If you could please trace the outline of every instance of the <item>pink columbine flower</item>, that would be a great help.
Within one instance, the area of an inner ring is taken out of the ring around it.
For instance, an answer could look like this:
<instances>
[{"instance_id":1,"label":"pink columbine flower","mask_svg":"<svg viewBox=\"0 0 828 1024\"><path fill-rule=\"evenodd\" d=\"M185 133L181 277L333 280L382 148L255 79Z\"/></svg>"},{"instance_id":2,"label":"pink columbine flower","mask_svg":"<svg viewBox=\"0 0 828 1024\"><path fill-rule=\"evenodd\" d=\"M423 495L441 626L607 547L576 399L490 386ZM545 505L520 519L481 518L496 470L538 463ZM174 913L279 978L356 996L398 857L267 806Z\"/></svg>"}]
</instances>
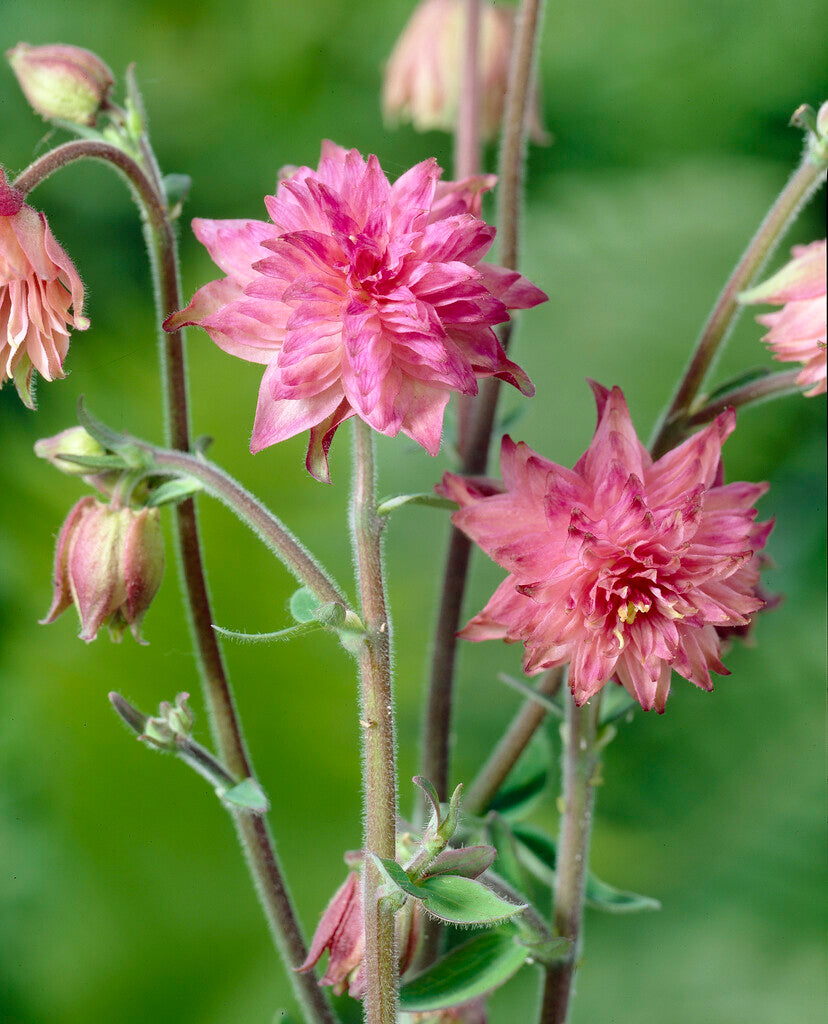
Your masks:
<instances>
[{"instance_id":1,"label":"pink columbine flower","mask_svg":"<svg viewBox=\"0 0 828 1024\"><path fill-rule=\"evenodd\" d=\"M144 643L141 633L142 621L160 586L164 567L164 549L159 510L155 508L114 507L87 495L78 501L67 516L57 540L54 564L52 606L41 624L53 623L72 603L76 607L81 623L80 637L88 643L95 639L99 630L106 624L113 640L119 641L128 625L138 643Z\"/></svg>"},{"instance_id":2,"label":"pink columbine flower","mask_svg":"<svg viewBox=\"0 0 828 1024\"><path fill-rule=\"evenodd\" d=\"M187 308L167 319L167 331L189 324L201 325L224 351L265 365L251 443L253 453L309 429L308 470L319 479L328 479L327 453L334 433L343 421L356 414L381 433L394 436L403 431L433 455L439 450L444 410L452 391L475 395L478 378L496 376L532 395L533 387L521 369L507 359L491 327L509 319L509 309L530 307L545 300L546 295L516 272L481 262L496 233L480 219L481 193L494 184L493 176L454 182L439 182L441 172L433 158L416 165L390 186L375 156L364 157L325 141L318 172L302 166L279 184L276 196L264 198L272 223L250 220L194 220L194 232L227 276L200 288Z\"/></svg>"},{"instance_id":3,"label":"pink columbine flower","mask_svg":"<svg viewBox=\"0 0 828 1024\"><path fill-rule=\"evenodd\" d=\"M357 1000L363 998L367 983L364 960L365 946L365 928L362 893L361 869L350 872L345 882L337 891L324 912L313 938L307 958L296 970L301 973L312 969L327 949L329 956L327 968L318 984L332 986L335 993L340 995L346 992ZM421 932L420 912L409 903L397 915L395 926L399 975L404 973L412 964ZM362 860L362 853L353 853L345 858L355 863Z\"/></svg>"},{"instance_id":4,"label":"pink columbine flower","mask_svg":"<svg viewBox=\"0 0 828 1024\"><path fill-rule=\"evenodd\" d=\"M80 331L89 328L89 320L82 315L84 291L80 278L70 259L54 238L44 215L26 205L22 194L7 183L5 175L0 168L0 386L12 378L24 405L33 409L32 375L35 369L48 381L63 377L63 364L69 345L69 324Z\"/></svg>"},{"instance_id":5,"label":"pink columbine flower","mask_svg":"<svg viewBox=\"0 0 828 1024\"><path fill-rule=\"evenodd\" d=\"M644 708L664 712L672 669L706 691L712 689L710 670L724 674L717 627L745 625L763 602L756 595L755 553L763 547L773 523L756 524L754 503L768 489L766 484L720 483L721 445L736 425L732 409L655 463L637 438L622 391L593 384L598 410L598 425L589 449L571 470L550 462L525 445L504 437L501 456L503 487L499 494L490 481L478 482L447 474L439 490L462 505L453 521L510 573L481 612L460 633L471 641L500 638L525 645L524 670L530 675L570 661L569 683L578 706L584 704L611 679L617 679Z\"/></svg>"},{"instance_id":6,"label":"pink columbine flower","mask_svg":"<svg viewBox=\"0 0 828 1024\"><path fill-rule=\"evenodd\" d=\"M771 329L763 339L772 351L775 359L785 362L801 362L804 368L797 378L797 384L811 387L805 394L812 397L826 391L826 240L792 248L793 259L765 282L741 294L738 300L749 304L764 303L784 305L781 310L756 317L757 322Z\"/></svg>"}]
</instances>

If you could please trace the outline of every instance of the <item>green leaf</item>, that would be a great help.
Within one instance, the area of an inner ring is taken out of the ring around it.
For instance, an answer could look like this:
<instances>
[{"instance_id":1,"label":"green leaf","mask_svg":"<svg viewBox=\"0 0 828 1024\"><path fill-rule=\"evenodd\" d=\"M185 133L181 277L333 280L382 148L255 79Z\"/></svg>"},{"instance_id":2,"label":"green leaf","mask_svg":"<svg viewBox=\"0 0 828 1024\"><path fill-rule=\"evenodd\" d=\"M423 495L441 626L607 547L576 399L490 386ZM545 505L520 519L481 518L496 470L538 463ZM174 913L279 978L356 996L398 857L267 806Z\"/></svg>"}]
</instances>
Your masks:
<instances>
[{"instance_id":1,"label":"green leaf","mask_svg":"<svg viewBox=\"0 0 828 1024\"><path fill-rule=\"evenodd\" d=\"M80 396L78 403L78 417L80 423L92 437L108 450L117 452L125 445L130 444L125 435L116 432L112 430L94 416L85 406L84 396Z\"/></svg>"},{"instance_id":2,"label":"green leaf","mask_svg":"<svg viewBox=\"0 0 828 1024\"><path fill-rule=\"evenodd\" d=\"M587 905L595 909L611 913L631 913L645 911L661 910L661 903L653 898L635 893L618 889L598 879L593 873L589 872L587 879L585 896Z\"/></svg>"},{"instance_id":3,"label":"green leaf","mask_svg":"<svg viewBox=\"0 0 828 1024\"><path fill-rule=\"evenodd\" d=\"M185 174L171 173L163 177L162 184L167 202L169 208L173 208L184 202L190 190L192 183L191 177Z\"/></svg>"},{"instance_id":4,"label":"green leaf","mask_svg":"<svg viewBox=\"0 0 828 1024\"><path fill-rule=\"evenodd\" d=\"M545 789L548 776L549 755L546 738L542 732L537 732L491 803L489 808L505 815L518 816L527 811L533 802Z\"/></svg>"},{"instance_id":5,"label":"green leaf","mask_svg":"<svg viewBox=\"0 0 828 1024\"><path fill-rule=\"evenodd\" d=\"M306 623L315 620L317 611L321 604L320 600L306 587L302 587L293 593L290 599L289 607L291 615L300 623Z\"/></svg>"},{"instance_id":6,"label":"green leaf","mask_svg":"<svg viewBox=\"0 0 828 1024\"><path fill-rule=\"evenodd\" d=\"M203 490L203 485L191 476L169 480L153 490L146 503L150 508L167 504L177 504L189 498Z\"/></svg>"},{"instance_id":7,"label":"green leaf","mask_svg":"<svg viewBox=\"0 0 828 1024\"><path fill-rule=\"evenodd\" d=\"M372 859L385 880L388 883L402 892L416 899L422 899L419 887L413 883L403 868L393 859L380 858L372 853Z\"/></svg>"},{"instance_id":8,"label":"green leaf","mask_svg":"<svg viewBox=\"0 0 828 1024\"><path fill-rule=\"evenodd\" d=\"M446 508L455 510L458 503L431 493L414 493L394 496L383 499L377 506L377 513L382 516L386 516L396 509L408 504L430 506L428 507Z\"/></svg>"},{"instance_id":9,"label":"green leaf","mask_svg":"<svg viewBox=\"0 0 828 1024\"><path fill-rule=\"evenodd\" d=\"M59 453L55 457L61 462L65 462L92 470L124 470L128 468L126 461L120 455L109 455L89 456Z\"/></svg>"},{"instance_id":10,"label":"green leaf","mask_svg":"<svg viewBox=\"0 0 828 1024\"><path fill-rule=\"evenodd\" d=\"M519 692L526 697L535 701L556 717L562 719L564 716L564 711L560 704L544 694L539 693L532 687L522 681L515 678L505 673L498 673L498 680L509 686Z\"/></svg>"},{"instance_id":11,"label":"green leaf","mask_svg":"<svg viewBox=\"0 0 828 1024\"><path fill-rule=\"evenodd\" d=\"M258 814L264 814L270 809L269 801L258 783L253 779L248 777L241 782L220 794L224 801L238 807L252 811Z\"/></svg>"},{"instance_id":12,"label":"green leaf","mask_svg":"<svg viewBox=\"0 0 828 1024\"><path fill-rule=\"evenodd\" d=\"M495 924L507 919L526 908L526 904L515 905L501 898L480 882L458 875L438 875L423 879L417 884L418 896L426 912L442 921L462 925L472 925Z\"/></svg>"},{"instance_id":13,"label":"green leaf","mask_svg":"<svg viewBox=\"0 0 828 1024\"><path fill-rule=\"evenodd\" d=\"M314 621L303 623L274 632L251 634L229 630L214 624L212 628L215 632L228 639L245 643L265 643L278 642L295 638L323 628L321 624Z\"/></svg>"},{"instance_id":14,"label":"green leaf","mask_svg":"<svg viewBox=\"0 0 828 1024\"><path fill-rule=\"evenodd\" d=\"M618 889L602 881L590 871L587 876L585 896L586 904L594 909L612 913L630 913L643 911L658 910L661 906L658 900L644 895ZM557 854L555 841L540 830L532 826L521 823L514 823L513 833L522 845L540 862L541 868L539 875L548 878L554 874Z\"/></svg>"},{"instance_id":15,"label":"green leaf","mask_svg":"<svg viewBox=\"0 0 828 1024\"><path fill-rule=\"evenodd\" d=\"M499 931L489 931L454 949L423 973L402 985L400 992L400 1010L407 1012L422 1012L436 1010L466 1002L504 984L523 966L527 959L527 950L516 942L513 936Z\"/></svg>"},{"instance_id":16,"label":"green leaf","mask_svg":"<svg viewBox=\"0 0 828 1024\"><path fill-rule=\"evenodd\" d=\"M427 869L425 877L429 877L445 874L459 875L470 878L476 878L491 866L495 858L497 852L492 846L484 845L478 845L455 849L445 850L437 856Z\"/></svg>"},{"instance_id":17,"label":"green leaf","mask_svg":"<svg viewBox=\"0 0 828 1024\"><path fill-rule=\"evenodd\" d=\"M725 396L732 391L740 388L755 381L760 380L770 375L772 371L771 367L762 366L751 368L731 378L714 389L702 401L695 403L700 407Z\"/></svg>"}]
</instances>

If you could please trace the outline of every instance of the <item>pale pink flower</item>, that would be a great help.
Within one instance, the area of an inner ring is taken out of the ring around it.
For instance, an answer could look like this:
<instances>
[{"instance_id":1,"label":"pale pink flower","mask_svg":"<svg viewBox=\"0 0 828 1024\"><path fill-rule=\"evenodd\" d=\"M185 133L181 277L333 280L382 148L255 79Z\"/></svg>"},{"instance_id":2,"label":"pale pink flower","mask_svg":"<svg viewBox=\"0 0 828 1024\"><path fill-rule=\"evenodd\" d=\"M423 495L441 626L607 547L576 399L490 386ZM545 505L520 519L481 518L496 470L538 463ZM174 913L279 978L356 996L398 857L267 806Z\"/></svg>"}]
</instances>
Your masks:
<instances>
[{"instance_id":1,"label":"pale pink flower","mask_svg":"<svg viewBox=\"0 0 828 1024\"><path fill-rule=\"evenodd\" d=\"M812 397L826 391L826 240L792 248L793 259L765 282L741 294L738 300L750 304L763 303L784 305L780 311L756 316L757 322L771 329L763 339L772 351L775 359L785 362L801 362L804 368L797 378L797 384L811 387L805 394Z\"/></svg>"},{"instance_id":2,"label":"pale pink flower","mask_svg":"<svg viewBox=\"0 0 828 1024\"><path fill-rule=\"evenodd\" d=\"M732 410L654 463L636 436L622 391L593 384L599 420L590 448L571 470L547 461L524 444L504 438L501 457L504 490L498 494L490 481L478 482L446 474L440 491L462 505L453 521L509 573L482 612L472 619L460 635L472 640L500 638L525 645L524 670L530 675L570 661L570 688L580 706L615 677L645 709L665 710L672 669L706 691L712 689L710 670L724 674L717 627L745 625L763 602L754 594L758 576L754 554L763 547L773 523L756 524L754 503L768 489L766 484L720 483L721 445L736 425Z\"/></svg>"},{"instance_id":3,"label":"pale pink flower","mask_svg":"<svg viewBox=\"0 0 828 1024\"><path fill-rule=\"evenodd\" d=\"M13 378L22 402L33 409L32 376L35 369L48 381L64 376L62 365L69 346L69 324L81 331L89 327L89 320L82 315L84 292L81 280L70 259L54 238L44 215L25 204L22 194L7 184L5 175L0 168L0 385Z\"/></svg>"},{"instance_id":4,"label":"pale pink flower","mask_svg":"<svg viewBox=\"0 0 828 1024\"><path fill-rule=\"evenodd\" d=\"M204 327L221 349L265 366L251 444L254 452L310 429L307 469L320 479L328 479L327 454L334 432L343 421L356 414L378 431L393 437L401 431L435 455L439 449L444 410L452 391L475 395L478 378L496 376L531 394L534 389L522 369L508 360L491 327L509 319L509 308L527 308L545 300L546 295L516 272L481 262L496 233L480 219L481 193L495 182L492 176L440 183L440 169L432 158L419 164L390 185L377 160L325 142L318 172L304 166L278 185L277 195L264 198L272 223L250 220L194 220L194 232L227 276L200 288L187 308L167 320L168 331L190 323Z\"/></svg>"},{"instance_id":5,"label":"pale pink flower","mask_svg":"<svg viewBox=\"0 0 828 1024\"><path fill-rule=\"evenodd\" d=\"M414 9L390 56L385 70L382 95L383 112L387 122L410 121L417 131L439 130L453 132L456 128L462 86L466 36L467 0L422 0ZM516 7L487 1L480 10L478 67L480 104L480 133L484 142L496 139L500 131L506 97L510 59L514 35ZM550 140L542 125L537 85L535 80L529 107L529 135L535 143L547 144Z\"/></svg>"}]
</instances>

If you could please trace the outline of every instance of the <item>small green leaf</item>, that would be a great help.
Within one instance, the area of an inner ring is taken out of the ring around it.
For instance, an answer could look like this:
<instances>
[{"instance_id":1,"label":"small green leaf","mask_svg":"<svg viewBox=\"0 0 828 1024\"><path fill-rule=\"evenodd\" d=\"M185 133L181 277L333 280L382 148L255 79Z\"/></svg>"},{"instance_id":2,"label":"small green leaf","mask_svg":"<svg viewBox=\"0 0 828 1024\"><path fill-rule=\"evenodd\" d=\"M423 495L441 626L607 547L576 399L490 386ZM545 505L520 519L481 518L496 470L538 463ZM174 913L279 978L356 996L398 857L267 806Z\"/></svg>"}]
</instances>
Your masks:
<instances>
[{"instance_id":1,"label":"small green leaf","mask_svg":"<svg viewBox=\"0 0 828 1024\"><path fill-rule=\"evenodd\" d=\"M595 909L611 913L631 913L645 911L661 910L661 903L653 898L635 893L618 889L602 881L590 872L587 877L585 898L587 905Z\"/></svg>"},{"instance_id":2,"label":"small green leaf","mask_svg":"<svg viewBox=\"0 0 828 1024\"><path fill-rule=\"evenodd\" d=\"M269 801L258 783L253 779L248 777L236 785L220 793L221 798L226 802L238 807L252 811L258 814L264 814L270 809Z\"/></svg>"},{"instance_id":3,"label":"small green leaf","mask_svg":"<svg viewBox=\"0 0 828 1024\"><path fill-rule=\"evenodd\" d=\"M300 623L306 623L316 619L317 610L321 604L318 598L306 587L302 587L293 593L290 599L289 607L291 615Z\"/></svg>"},{"instance_id":4,"label":"small green leaf","mask_svg":"<svg viewBox=\"0 0 828 1024\"><path fill-rule=\"evenodd\" d=\"M408 504L419 505L441 508L456 509L458 503L431 493L415 493L394 496L383 499L377 506L377 513L382 516L386 516L396 509Z\"/></svg>"},{"instance_id":5,"label":"small green leaf","mask_svg":"<svg viewBox=\"0 0 828 1024\"><path fill-rule=\"evenodd\" d=\"M771 374L772 369L766 366L751 368L719 385L702 400L696 403L699 407L726 396L732 391L743 387L755 381L763 379Z\"/></svg>"},{"instance_id":6,"label":"small green leaf","mask_svg":"<svg viewBox=\"0 0 828 1024\"><path fill-rule=\"evenodd\" d=\"M492 801L489 808L509 816L518 816L527 811L533 802L545 789L548 775L549 756L546 738L542 732L537 732L505 782Z\"/></svg>"},{"instance_id":7,"label":"small green leaf","mask_svg":"<svg viewBox=\"0 0 828 1024\"><path fill-rule=\"evenodd\" d=\"M130 444L125 435L116 433L95 417L85 406L84 397L80 396L78 403L78 417L80 423L92 437L108 450L117 452L126 444Z\"/></svg>"},{"instance_id":8,"label":"small green leaf","mask_svg":"<svg viewBox=\"0 0 828 1024\"><path fill-rule=\"evenodd\" d=\"M559 704L549 697L543 694L538 693L535 689L522 681L504 673L498 673L498 680L509 686L519 692L526 697L533 700L538 703L557 718L564 718L564 713L563 708Z\"/></svg>"},{"instance_id":9,"label":"small green leaf","mask_svg":"<svg viewBox=\"0 0 828 1024\"><path fill-rule=\"evenodd\" d=\"M496 851L493 846L483 845L478 845L455 849L445 850L434 859L427 869L425 877L429 877L445 874L459 875L470 878L476 878L491 866L496 856Z\"/></svg>"},{"instance_id":10,"label":"small green leaf","mask_svg":"<svg viewBox=\"0 0 828 1024\"><path fill-rule=\"evenodd\" d=\"M657 899L635 893L618 889L602 881L590 871L587 876L585 891L585 901L591 908L613 913L629 913L661 909L661 905ZM535 872L540 877L549 878L554 875L556 860L556 845L554 840L535 827L521 823L514 823L513 832L519 841L536 859L535 866L540 866L540 871Z\"/></svg>"},{"instance_id":11,"label":"small green leaf","mask_svg":"<svg viewBox=\"0 0 828 1024\"><path fill-rule=\"evenodd\" d=\"M85 456L65 453L59 453L55 456L59 461L76 465L92 470L124 470L128 468L126 461L120 455Z\"/></svg>"},{"instance_id":12,"label":"small green leaf","mask_svg":"<svg viewBox=\"0 0 828 1024\"><path fill-rule=\"evenodd\" d=\"M414 776L412 781L422 790L432 807L433 828L436 829L440 820L440 803L439 796L433 784L426 778L422 776Z\"/></svg>"},{"instance_id":13,"label":"small green leaf","mask_svg":"<svg viewBox=\"0 0 828 1024\"><path fill-rule=\"evenodd\" d=\"M372 859L385 880L388 883L402 892L416 899L421 899L422 895L418 886L413 883L403 868L394 859L379 858L376 854L371 854Z\"/></svg>"},{"instance_id":14,"label":"small green leaf","mask_svg":"<svg viewBox=\"0 0 828 1024\"><path fill-rule=\"evenodd\" d=\"M171 173L163 177L162 184L167 202L169 208L173 208L183 203L189 193L192 183L191 177L185 174Z\"/></svg>"},{"instance_id":15,"label":"small green leaf","mask_svg":"<svg viewBox=\"0 0 828 1024\"><path fill-rule=\"evenodd\" d=\"M526 904L515 905L503 899L478 881L455 875L438 875L422 879L417 886L419 898L425 910L431 915L445 922L462 925L492 925L505 920L525 909Z\"/></svg>"},{"instance_id":16,"label":"small green leaf","mask_svg":"<svg viewBox=\"0 0 828 1024\"><path fill-rule=\"evenodd\" d=\"M213 630L227 639L245 643L267 643L278 642L295 638L323 628L321 624L314 621L299 624L274 632L251 634L229 630L214 624Z\"/></svg>"},{"instance_id":17,"label":"small green leaf","mask_svg":"<svg viewBox=\"0 0 828 1024\"><path fill-rule=\"evenodd\" d=\"M203 485L191 476L169 480L153 490L146 503L150 508L167 504L177 504L191 497L203 489Z\"/></svg>"},{"instance_id":18,"label":"small green leaf","mask_svg":"<svg viewBox=\"0 0 828 1024\"><path fill-rule=\"evenodd\" d=\"M423 1012L436 1010L466 1002L480 996L506 983L527 961L527 950L514 940L514 936L498 931L488 931L457 947L423 973L402 986L400 992L400 1009L405 1012Z\"/></svg>"}]
</instances>

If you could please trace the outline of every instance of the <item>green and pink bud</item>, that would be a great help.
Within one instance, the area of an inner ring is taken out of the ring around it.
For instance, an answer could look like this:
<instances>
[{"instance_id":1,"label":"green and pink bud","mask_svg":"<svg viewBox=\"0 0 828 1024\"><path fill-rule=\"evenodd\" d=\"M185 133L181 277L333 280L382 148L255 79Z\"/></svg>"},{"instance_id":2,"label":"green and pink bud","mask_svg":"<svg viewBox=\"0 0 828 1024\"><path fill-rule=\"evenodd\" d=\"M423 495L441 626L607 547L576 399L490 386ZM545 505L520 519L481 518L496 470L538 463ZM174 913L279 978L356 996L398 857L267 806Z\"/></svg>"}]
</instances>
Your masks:
<instances>
[{"instance_id":1,"label":"green and pink bud","mask_svg":"<svg viewBox=\"0 0 828 1024\"><path fill-rule=\"evenodd\" d=\"M75 605L81 621L80 638L91 643L102 626L107 626L113 640L120 640L127 625L138 643L144 643L140 630L143 618L160 586L164 565L164 549L158 509L115 508L87 495L73 507L63 525L57 541L54 566L54 589L52 606L42 623L51 623L71 605Z\"/></svg>"},{"instance_id":2,"label":"green and pink bud","mask_svg":"<svg viewBox=\"0 0 828 1024\"><path fill-rule=\"evenodd\" d=\"M45 119L66 121L80 125L91 126L95 124L98 114L107 103L109 91L114 83L112 73L106 64L92 52L79 47L61 44L53 44L33 47L26 43L20 43L5 54L31 107Z\"/></svg>"}]
</instances>

